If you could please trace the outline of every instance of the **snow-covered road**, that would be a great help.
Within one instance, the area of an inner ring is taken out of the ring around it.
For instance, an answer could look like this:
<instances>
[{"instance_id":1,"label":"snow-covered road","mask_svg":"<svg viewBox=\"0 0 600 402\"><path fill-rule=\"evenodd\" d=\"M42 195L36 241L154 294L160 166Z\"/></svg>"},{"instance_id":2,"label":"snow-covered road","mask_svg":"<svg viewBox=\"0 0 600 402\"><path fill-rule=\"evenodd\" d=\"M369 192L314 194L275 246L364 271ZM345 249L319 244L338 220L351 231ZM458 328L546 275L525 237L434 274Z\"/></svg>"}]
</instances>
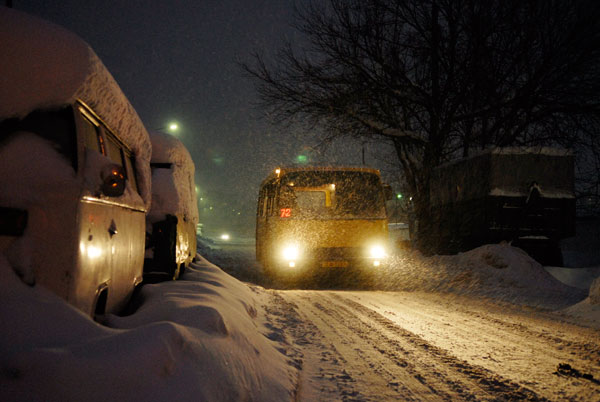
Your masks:
<instances>
[{"instance_id":1,"label":"snow-covered road","mask_svg":"<svg viewBox=\"0 0 600 402\"><path fill-rule=\"evenodd\" d=\"M285 353L298 369L296 399L301 401L332 400L547 400L600 401L600 333L597 325L588 328L561 310L575 303L581 293L562 284L518 249L502 246L489 246L461 256L423 258L396 258L389 271L382 271L371 285L378 289L397 289L401 291L315 290L265 290L269 296L263 305L270 338L283 343ZM231 247L225 250L204 250L218 265L235 276L269 287L282 285L263 278L249 248ZM575 306L591 307L582 302Z\"/></svg>"},{"instance_id":2,"label":"snow-covered road","mask_svg":"<svg viewBox=\"0 0 600 402\"><path fill-rule=\"evenodd\" d=\"M9 262L0 255L0 401L104 401L108 400L179 401L227 401L434 400L515 400L600 401L600 280L596 278L589 291L565 286L520 250L506 245L488 245L457 256L422 257L417 254L397 255L386 269L380 269L364 291L358 282L349 288L316 290L284 289L264 278L249 245L200 248L196 259L180 280L144 285L132 302L129 316L108 315L101 326L41 286L29 286L19 279Z\"/></svg>"},{"instance_id":3,"label":"snow-covered road","mask_svg":"<svg viewBox=\"0 0 600 402\"><path fill-rule=\"evenodd\" d=\"M479 302L470 298L414 292L294 291L271 291L272 302L267 308L273 328L281 328L281 337L288 340L290 347L286 354L294 357L300 369L298 400L514 400L570 400L591 401L600 400L600 341L597 331L557 321L555 316L490 302ZM573 370L563 369L564 375L557 375L559 364L568 364ZM593 379L576 378L577 373L593 375Z\"/></svg>"}]
</instances>

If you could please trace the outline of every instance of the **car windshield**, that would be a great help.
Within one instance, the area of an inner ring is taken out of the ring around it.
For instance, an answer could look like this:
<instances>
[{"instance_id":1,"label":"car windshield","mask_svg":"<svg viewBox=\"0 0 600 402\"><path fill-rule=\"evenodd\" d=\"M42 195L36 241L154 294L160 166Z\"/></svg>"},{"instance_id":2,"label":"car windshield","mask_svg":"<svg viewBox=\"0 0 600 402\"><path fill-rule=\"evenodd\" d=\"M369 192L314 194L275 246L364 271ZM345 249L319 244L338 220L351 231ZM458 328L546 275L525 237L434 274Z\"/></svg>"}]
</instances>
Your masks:
<instances>
[{"instance_id":1,"label":"car windshield","mask_svg":"<svg viewBox=\"0 0 600 402\"><path fill-rule=\"evenodd\" d=\"M373 173L358 171L304 171L289 173L283 176L280 182L280 198L279 207L286 210L290 210L289 217L303 217L327 219L341 218L345 219L368 218L378 218L385 217L385 207L383 193L379 176Z\"/></svg>"}]
</instances>

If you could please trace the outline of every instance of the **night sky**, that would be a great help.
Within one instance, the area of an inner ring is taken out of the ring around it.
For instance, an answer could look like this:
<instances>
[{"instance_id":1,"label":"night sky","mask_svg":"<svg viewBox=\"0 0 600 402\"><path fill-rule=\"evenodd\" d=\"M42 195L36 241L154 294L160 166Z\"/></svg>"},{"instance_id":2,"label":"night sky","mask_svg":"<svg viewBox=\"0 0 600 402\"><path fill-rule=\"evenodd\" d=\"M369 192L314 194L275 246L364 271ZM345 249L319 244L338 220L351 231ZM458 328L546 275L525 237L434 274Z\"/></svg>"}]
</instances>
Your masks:
<instances>
[{"instance_id":1,"label":"night sky","mask_svg":"<svg viewBox=\"0 0 600 402\"><path fill-rule=\"evenodd\" d=\"M164 130L169 122L177 121L181 127L177 137L188 147L196 166L196 183L199 188L201 221L211 229L220 230L242 225L251 230L259 183L276 166L294 163L296 156L315 143L309 134L288 133L261 117L253 82L244 76L236 61L250 61L252 51L270 56L287 40L295 43L300 39L290 26L294 12L294 0L210 0L150 1L13 0L13 8L35 15L58 24L78 34L93 48L115 78L149 130ZM361 162L360 150L353 144L329 151L309 162L321 163L333 160L356 164Z\"/></svg>"}]
</instances>

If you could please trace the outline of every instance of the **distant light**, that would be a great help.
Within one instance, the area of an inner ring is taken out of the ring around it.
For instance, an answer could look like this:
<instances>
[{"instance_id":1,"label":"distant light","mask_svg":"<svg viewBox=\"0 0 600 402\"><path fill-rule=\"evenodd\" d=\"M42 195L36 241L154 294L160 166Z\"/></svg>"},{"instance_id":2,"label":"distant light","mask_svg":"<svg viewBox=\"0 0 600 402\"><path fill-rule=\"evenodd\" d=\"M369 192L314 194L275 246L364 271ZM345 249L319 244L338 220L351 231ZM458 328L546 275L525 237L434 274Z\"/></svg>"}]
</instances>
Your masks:
<instances>
[{"instance_id":1,"label":"distant light","mask_svg":"<svg viewBox=\"0 0 600 402\"><path fill-rule=\"evenodd\" d=\"M276 175L278 175L278 177L281 171L280 168L278 168L276 169L275 170Z\"/></svg>"},{"instance_id":2,"label":"distant light","mask_svg":"<svg viewBox=\"0 0 600 402\"><path fill-rule=\"evenodd\" d=\"M225 233L226 234L222 234L220 237L221 239L226 241L229 240L230 240L230 235Z\"/></svg>"},{"instance_id":3,"label":"distant light","mask_svg":"<svg viewBox=\"0 0 600 402\"><path fill-rule=\"evenodd\" d=\"M179 128L178 124L174 122L173 122L168 125L168 127L169 131L174 132L178 130Z\"/></svg>"},{"instance_id":4,"label":"distant light","mask_svg":"<svg viewBox=\"0 0 600 402\"><path fill-rule=\"evenodd\" d=\"M298 163L303 163L301 164L307 163L307 162L308 159L306 155L298 155L297 158Z\"/></svg>"},{"instance_id":5,"label":"distant light","mask_svg":"<svg viewBox=\"0 0 600 402\"><path fill-rule=\"evenodd\" d=\"M399 193L397 195L397 199L399 199L403 198L403 195Z\"/></svg>"}]
</instances>

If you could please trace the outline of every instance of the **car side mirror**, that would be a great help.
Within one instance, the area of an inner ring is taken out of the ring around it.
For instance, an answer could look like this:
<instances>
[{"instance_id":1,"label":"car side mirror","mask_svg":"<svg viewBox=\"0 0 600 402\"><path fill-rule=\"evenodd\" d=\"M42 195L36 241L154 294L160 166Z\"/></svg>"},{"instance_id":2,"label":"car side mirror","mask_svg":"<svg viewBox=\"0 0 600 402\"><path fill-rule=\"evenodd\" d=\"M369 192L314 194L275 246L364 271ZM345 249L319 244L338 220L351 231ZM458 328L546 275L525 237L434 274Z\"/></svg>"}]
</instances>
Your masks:
<instances>
[{"instance_id":1,"label":"car side mirror","mask_svg":"<svg viewBox=\"0 0 600 402\"><path fill-rule=\"evenodd\" d=\"M102 181L102 185L101 189L103 194L109 197L118 197L124 194L126 183L125 171L122 166L114 164L103 167L101 174Z\"/></svg>"},{"instance_id":2,"label":"car side mirror","mask_svg":"<svg viewBox=\"0 0 600 402\"><path fill-rule=\"evenodd\" d=\"M386 200L390 200L393 199L393 191L391 185L387 184L384 184L383 186L385 198Z\"/></svg>"}]
</instances>

